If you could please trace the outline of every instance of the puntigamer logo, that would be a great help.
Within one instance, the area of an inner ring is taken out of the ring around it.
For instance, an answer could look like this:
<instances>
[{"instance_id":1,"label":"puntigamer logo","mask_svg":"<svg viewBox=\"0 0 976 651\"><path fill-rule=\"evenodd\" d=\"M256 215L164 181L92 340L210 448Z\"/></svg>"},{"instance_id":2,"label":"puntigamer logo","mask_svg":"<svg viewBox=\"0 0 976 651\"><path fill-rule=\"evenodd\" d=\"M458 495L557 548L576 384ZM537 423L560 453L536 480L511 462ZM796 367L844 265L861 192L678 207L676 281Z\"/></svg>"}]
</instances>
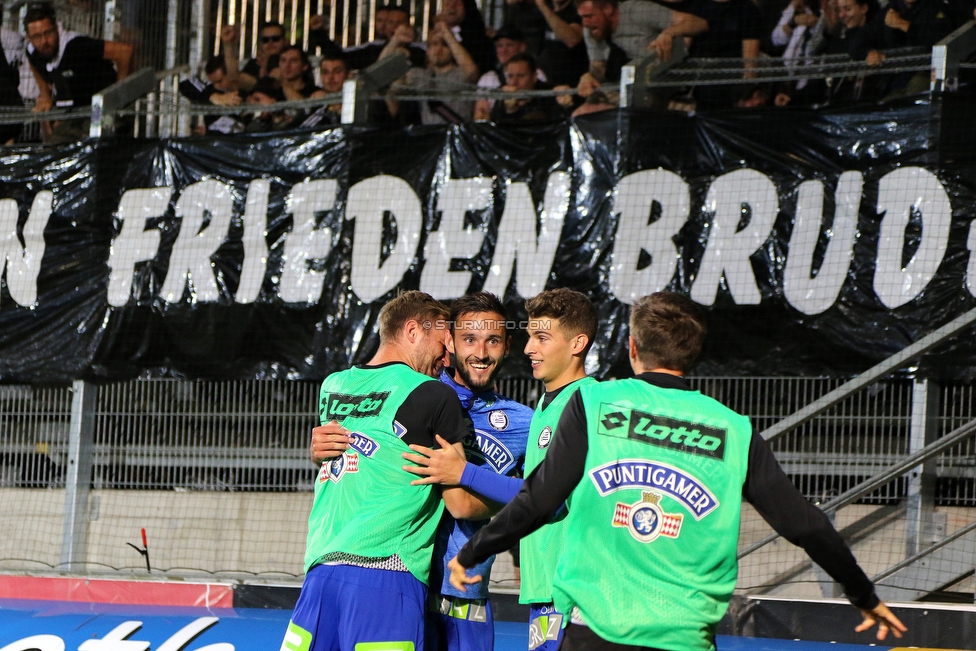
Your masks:
<instances>
[{"instance_id":1,"label":"puntigamer logo","mask_svg":"<svg viewBox=\"0 0 976 651\"><path fill-rule=\"evenodd\" d=\"M390 392L375 392L364 395L356 395L337 393L327 393L323 395L320 404L320 418L323 423L333 419L340 420L347 417L366 417L373 416L379 413Z\"/></svg>"},{"instance_id":2,"label":"puntigamer logo","mask_svg":"<svg viewBox=\"0 0 976 651\"><path fill-rule=\"evenodd\" d=\"M626 438L657 446L717 459L724 460L724 456L727 434L726 430L711 427L698 423L674 419L620 407L619 405L603 404L601 408L601 434L617 437L623 437L623 431L613 431L627 424Z\"/></svg>"}]
</instances>

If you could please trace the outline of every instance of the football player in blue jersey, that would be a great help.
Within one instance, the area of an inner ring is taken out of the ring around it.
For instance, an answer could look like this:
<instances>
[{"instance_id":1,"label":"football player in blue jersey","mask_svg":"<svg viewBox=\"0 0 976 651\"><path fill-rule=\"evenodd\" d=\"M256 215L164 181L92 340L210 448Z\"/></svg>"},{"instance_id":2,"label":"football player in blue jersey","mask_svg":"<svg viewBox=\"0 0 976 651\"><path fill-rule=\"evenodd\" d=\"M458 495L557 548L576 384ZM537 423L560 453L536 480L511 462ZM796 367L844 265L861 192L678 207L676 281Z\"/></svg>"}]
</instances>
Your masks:
<instances>
[{"instance_id":1,"label":"football player in blue jersey","mask_svg":"<svg viewBox=\"0 0 976 651\"><path fill-rule=\"evenodd\" d=\"M473 432L463 445L471 468L494 475L509 476L518 474L522 470L529 427L533 410L494 392L495 380L510 349L511 340L504 306L497 296L484 291L458 298L452 306L450 318L451 337L447 341L452 364L441 373L440 380L453 388L472 422ZM486 521L458 521L448 515L442 519L436 541L430 579L432 610L428 618L428 648L450 651L492 651L494 643L494 627L488 592L488 581L482 581L480 591L463 593L450 585L446 564ZM339 454L348 447L349 440L338 425L328 424L314 429L310 451L313 461L318 462ZM423 464L434 452L432 448L413 446L416 455L404 454L406 460ZM484 576L489 574L493 558L474 571ZM418 479L415 483L434 483L426 479ZM464 466L465 458L458 454L458 461ZM406 470L424 467L409 465Z\"/></svg>"},{"instance_id":2,"label":"football player in blue jersey","mask_svg":"<svg viewBox=\"0 0 976 651\"><path fill-rule=\"evenodd\" d=\"M488 292L478 292L461 297L452 303L450 316L451 336L447 341L452 364L441 372L441 380L453 388L472 421L474 436L463 444L469 464L503 477L521 474L533 410L495 392L495 380L510 349L511 342L504 306L498 297ZM480 591L465 593L450 585L447 563L459 550L487 521L456 520L448 514L443 517L436 541L430 582L434 611L428 619L428 648L444 651L493 651L494 631L487 582L482 582ZM422 462L434 451L418 446L412 446L418 455L403 454L408 461ZM475 571L490 572L493 557Z\"/></svg>"}]
</instances>

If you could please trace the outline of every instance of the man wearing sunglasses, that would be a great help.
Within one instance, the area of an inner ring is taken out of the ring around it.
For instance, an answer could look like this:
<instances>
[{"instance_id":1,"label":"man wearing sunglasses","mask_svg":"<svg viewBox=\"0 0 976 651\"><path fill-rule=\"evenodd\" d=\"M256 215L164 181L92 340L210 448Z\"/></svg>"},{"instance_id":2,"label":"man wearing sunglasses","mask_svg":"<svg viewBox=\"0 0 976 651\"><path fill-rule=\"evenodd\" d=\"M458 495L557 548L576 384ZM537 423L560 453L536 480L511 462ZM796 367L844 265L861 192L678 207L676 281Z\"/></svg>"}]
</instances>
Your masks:
<instances>
[{"instance_id":1,"label":"man wearing sunglasses","mask_svg":"<svg viewBox=\"0 0 976 651\"><path fill-rule=\"evenodd\" d=\"M221 40L224 46L224 55L229 77L236 83L237 88L245 92L251 91L256 84L258 79L269 76L270 72L277 67L278 56L289 43L286 39L284 26L277 22L269 22L262 26L259 33L260 46L257 56L247 61L240 69L237 41L238 34L236 25L226 25L221 30Z\"/></svg>"}]
</instances>

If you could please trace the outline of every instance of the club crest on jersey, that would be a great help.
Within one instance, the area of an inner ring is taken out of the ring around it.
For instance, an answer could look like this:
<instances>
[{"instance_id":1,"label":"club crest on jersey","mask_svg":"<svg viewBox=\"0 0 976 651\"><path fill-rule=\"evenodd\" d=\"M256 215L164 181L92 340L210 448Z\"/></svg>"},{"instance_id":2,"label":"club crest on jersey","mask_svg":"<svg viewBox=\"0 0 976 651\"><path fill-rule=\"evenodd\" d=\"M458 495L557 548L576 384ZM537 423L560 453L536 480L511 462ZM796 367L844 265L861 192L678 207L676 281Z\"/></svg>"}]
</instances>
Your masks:
<instances>
[{"instance_id":1,"label":"club crest on jersey","mask_svg":"<svg viewBox=\"0 0 976 651\"><path fill-rule=\"evenodd\" d=\"M358 453L345 452L338 457L327 461L322 464L318 478L320 483L329 480L337 484L346 473L354 473L358 472Z\"/></svg>"},{"instance_id":2,"label":"club crest on jersey","mask_svg":"<svg viewBox=\"0 0 976 651\"><path fill-rule=\"evenodd\" d=\"M631 505L617 502L612 522L613 527L626 527L635 539L643 543L648 543L660 536L671 538L677 538L680 532L683 515L664 513L659 504L661 495L649 491L642 493L642 500Z\"/></svg>"},{"instance_id":3,"label":"club crest on jersey","mask_svg":"<svg viewBox=\"0 0 976 651\"><path fill-rule=\"evenodd\" d=\"M361 453L367 458L371 458L379 448L380 446L377 442L360 432L352 432L350 435L350 446L357 451Z\"/></svg>"},{"instance_id":4,"label":"club crest on jersey","mask_svg":"<svg viewBox=\"0 0 976 651\"><path fill-rule=\"evenodd\" d=\"M605 464L591 470L589 474L600 495L605 496L622 489L651 489L672 498L686 508L696 520L700 520L719 507L719 502L712 492L699 480L689 473L664 463L641 459L622 459Z\"/></svg>"},{"instance_id":5,"label":"club crest on jersey","mask_svg":"<svg viewBox=\"0 0 976 651\"><path fill-rule=\"evenodd\" d=\"M477 447L469 450L469 455L483 459L496 473L503 474L514 462L514 455L502 441L490 433L482 430L475 430ZM468 445L465 450L468 451Z\"/></svg>"},{"instance_id":6,"label":"club crest on jersey","mask_svg":"<svg viewBox=\"0 0 976 651\"><path fill-rule=\"evenodd\" d=\"M509 425L509 419L506 413L502 410L493 410L488 413L487 419L492 428L498 431L503 431L508 429Z\"/></svg>"},{"instance_id":7,"label":"club crest on jersey","mask_svg":"<svg viewBox=\"0 0 976 651\"><path fill-rule=\"evenodd\" d=\"M548 447L551 441L552 435L552 428L549 426L545 426L539 435L537 444L539 449L544 449Z\"/></svg>"}]
</instances>

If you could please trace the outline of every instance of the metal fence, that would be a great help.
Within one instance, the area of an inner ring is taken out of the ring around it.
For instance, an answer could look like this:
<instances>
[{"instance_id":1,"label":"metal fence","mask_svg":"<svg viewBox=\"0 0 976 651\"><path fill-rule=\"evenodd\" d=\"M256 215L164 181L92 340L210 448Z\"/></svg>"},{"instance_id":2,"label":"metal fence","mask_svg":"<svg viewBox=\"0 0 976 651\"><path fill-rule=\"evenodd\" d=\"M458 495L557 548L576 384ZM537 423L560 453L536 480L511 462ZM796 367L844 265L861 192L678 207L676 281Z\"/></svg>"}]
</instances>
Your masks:
<instances>
[{"instance_id":1,"label":"metal fence","mask_svg":"<svg viewBox=\"0 0 976 651\"><path fill-rule=\"evenodd\" d=\"M190 382L171 380L138 380L98 387L95 414L92 485L96 488L170 490L181 488L196 490L311 491L313 470L306 460L309 431L316 423L317 384L291 381ZM807 498L818 501L839 493L909 454L914 380L890 379L875 384L771 443L778 460ZM0 486L63 487L63 468L67 450L71 395L70 387L0 386ZM843 384L839 379L795 377L691 377L692 386L751 418L756 432L764 429ZM938 504L976 507L976 445L969 441L947 452L939 464ZM938 386L938 436L976 418L976 385L951 383ZM499 391L532 407L541 395L541 384L531 379L501 380ZM904 486L898 482L879 491L871 499L894 501L904 498Z\"/></svg>"},{"instance_id":2,"label":"metal fence","mask_svg":"<svg viewBox=\"0 0 976 651\"><path fill-rule=\"evenodd\" d=\"M10 533L0 540L0 570L123 574L146 572L142 558L125 543L137 541L140 527L148 530L154 571L171 577L204 575L227 579L291 581L300 577L306 518L316 471L306 456L309 432L316 422L317 383L288 381L193 382L159 379L139 380L97 387L79 382L73 387L0 387L0 527ZM850 395L817 417L771 442L778 459L807 498L829 506L855 486L863 491L845 506L838 522L871 576L884 576L889 590L901 590L913 580L931 591L970 571L956 557L974 544L969 530L975 517L976 444L970 434L956 435L953 444L922 461L911 462L920 447L918 425L923 420L930 424L929 438L937 440L976 418L976 384L936 384L896 377L880 380ZM835 390L843 381L825 378L691 377L693 386L751 418L759 432ZM805 596L832 593L833 583L816 574L800 551L757 542L769 536L768 526L746 509L743 520L741 590ZM883 574L931 542L943 546L930 553L954 554L952 562L921 564L931 569L923 582L909 566L890 576ZM502 380L500 392L532 406L543 388L533 379ZM932 470L933 488L919 487L918 468ZM90 440L78 442L86 412L89 418ZM75 467L91 481L73 482L70 470ZM887 472L891 475L877 484L864 483ZM910 464L892 475L890 469L909 460ZM918 496L929 500L920 509Z\"/></svg>"}]
</instances>

